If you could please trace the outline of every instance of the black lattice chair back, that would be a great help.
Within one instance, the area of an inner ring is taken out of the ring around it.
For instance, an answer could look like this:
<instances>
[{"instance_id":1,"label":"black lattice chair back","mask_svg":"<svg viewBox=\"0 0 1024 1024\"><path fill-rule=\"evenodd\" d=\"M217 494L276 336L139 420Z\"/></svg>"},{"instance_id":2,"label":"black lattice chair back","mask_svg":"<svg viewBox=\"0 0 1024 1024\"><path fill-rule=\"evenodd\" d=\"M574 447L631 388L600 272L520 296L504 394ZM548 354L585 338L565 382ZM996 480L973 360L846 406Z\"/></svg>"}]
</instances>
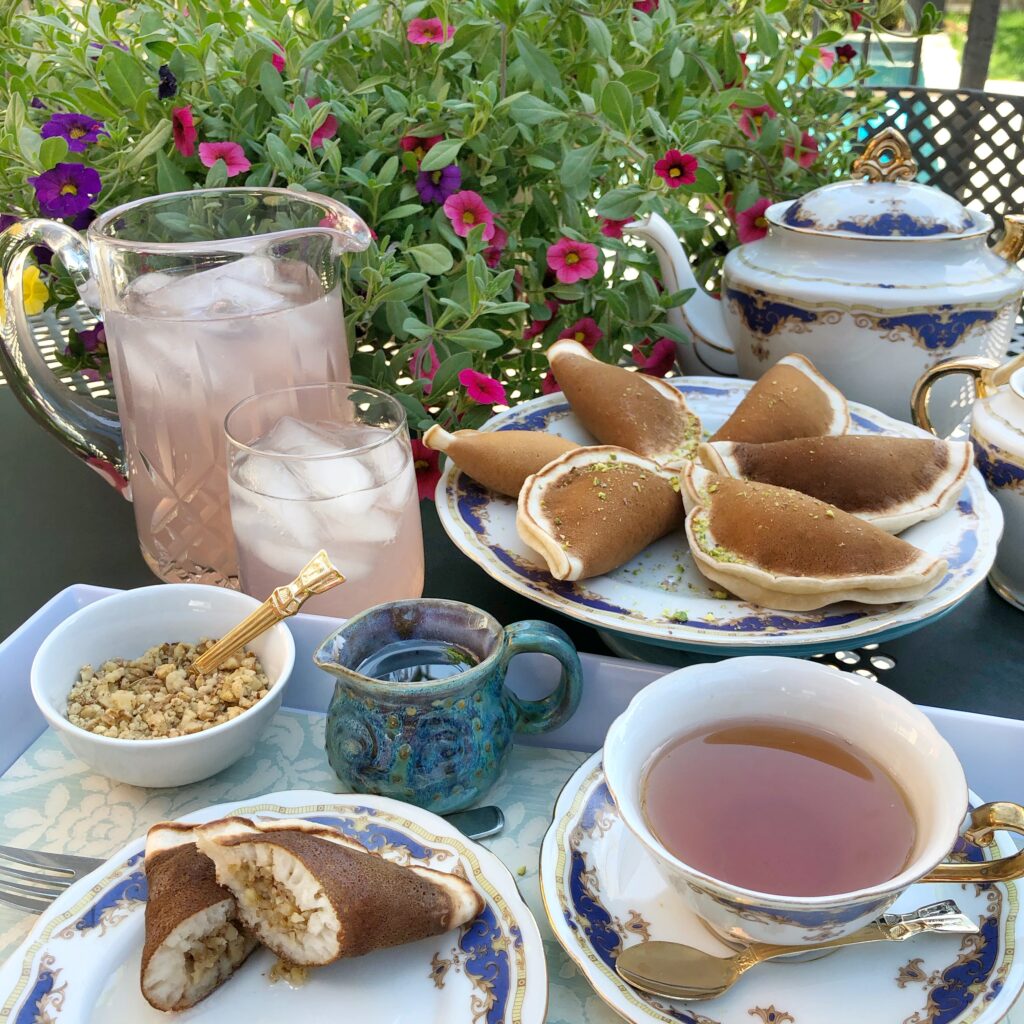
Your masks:
<instances>
[{"instance_id":1,"label":"black lattice chair back","mask_svg":"<svg viewBox=\"0 0 1024 1024\"><path fill-rule=\"evenodd\" d=\"M988 213L1000 229L1004 213L1024 212L1024 96L999 95L976 90L937 90L924 87L888 87L875 90L885 96L884 113L870 121L871 133L890 125L901 131L908 140L920 168L918 180L934 185L955 196L966 205Z\"/></svg>"}]
</instances>

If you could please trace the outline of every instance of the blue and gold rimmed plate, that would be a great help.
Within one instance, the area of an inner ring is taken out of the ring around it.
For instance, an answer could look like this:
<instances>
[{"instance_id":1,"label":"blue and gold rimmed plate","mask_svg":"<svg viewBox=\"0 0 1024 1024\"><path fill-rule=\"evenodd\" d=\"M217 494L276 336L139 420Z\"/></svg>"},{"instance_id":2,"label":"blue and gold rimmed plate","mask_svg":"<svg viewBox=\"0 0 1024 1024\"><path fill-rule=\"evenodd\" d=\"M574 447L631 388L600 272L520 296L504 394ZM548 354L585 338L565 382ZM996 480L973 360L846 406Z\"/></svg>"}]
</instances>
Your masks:
<instances>
[{"instance_id":1,"label":"blue and gold rimmed plate","mask_svg":"<svg viewBox=\"0 0 1024 1024\"><path fill-rule=\"evenodd\" d=\"M728 993L712 1001L683 1003L649 996L628 987L614 972L618 951L644 939L679 941L722 955L729 954L658 875L649 856L622 823L604 781L600 751L580 767L563 790L541 850L540 890L554 935L598 994L612 1009L634 1024L995 1024L1008 1012L1024 984L1024 921L1019 911L1019 885L914 885L899 899L893 911L904 912L943 899L954 898L962 911L980 924L978 935L924 935L906 941L852 946L808 963L767 963L745 974ZM962 844L959 854L970 861L1004 855L1013 849L1010 839L999 833L995 850Z\"/></svg>"},{"instance_id":2,"label":"blue and gold rimmed plate","mask_svg":"<svg viewBox=\"0 0 1024 1024\"><path fill-rule=\"evenodd\" d=\"M143 839L136 840L87 878L69 889L42 915L26 942L0 969L0 1020L14 1024L150 1024L175 1018L195 1022L243 1021L247 1024L279 1024L283 1021L373 1021L418 1024L543 1024L547 1002L547 976L543 948L535 920L520 897L513 877L497 858L433 814L393 800L369 796L340 796L315 792L291 792L207 809L180 819L197 823L233 814L307 818L336 827L379 854L400 863L420 865L465 875L485 898L485 910L470 924L441 936L315 969L301 988L267 978L276 958L259 949L234 976L198 1006L175 1016L154 1010L142 999L138 984L147 886L142 871Z\"/></svg>"},{"instance_id":3,"label":"blue and gold rimmed plate","mask_svg":"<svg viewBox=\"0 0 1024 1024\"><path fill-rule=\"evenodd\" d=\"M835 651L902 636L948 613L987 577L1002 530L1002 513L976 470L972 470L957 506L932 522L920 523L900 535L909 542L949 561L949 571L932 592L916 602L882 605L839 603L811 612L776 612L734 598L704 579L695 567L683 534L665 537L615 572L576 583L554 580L515 532L516 502L475 484L449 461L435 491L440 520L452 540L467 556L505 586L548 607L603 631L617 652L634 657L638 643L718 655L761 653L808 655ZM585 444L595 443L575 419L561 393L528 401L490 419L483 430L521 429L553 432ZM751 387L753 382L718 378L689 377L672 381L701 419L707 436L717 430ZM852 432L907 436L931 436L862 405L851 403ZM645 656L658 661L656 651Z\"/></svg>"}]
</instances>

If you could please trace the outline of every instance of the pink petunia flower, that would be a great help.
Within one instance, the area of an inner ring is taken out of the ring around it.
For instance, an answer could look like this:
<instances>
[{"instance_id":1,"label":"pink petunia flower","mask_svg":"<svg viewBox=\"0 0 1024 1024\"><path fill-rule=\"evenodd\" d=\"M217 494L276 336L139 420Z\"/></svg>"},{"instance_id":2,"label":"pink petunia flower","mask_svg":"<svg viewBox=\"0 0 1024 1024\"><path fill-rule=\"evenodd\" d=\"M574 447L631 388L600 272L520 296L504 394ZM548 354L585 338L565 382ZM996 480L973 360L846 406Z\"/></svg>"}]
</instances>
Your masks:
<instances>
[{"instance_id":1,"label":"pink petunia flower","mask_svg":"<svg viewBox=\"0 0 1024 1024\"><path fill-rule=\"evenodd\" d=\"M863 16L860 12L852 11L850 13L851 27L854 31L858 30L863 20Z\"/></svg>"},{"instance_id":2,"label":"pink petunia flower","mask_svg":"<svg viewBox=\"0 0 1024 1024\"><path fill-rule=\"evenodd\" d=\"M695 182L698 163L697 159L691 154L685 154L677 149L670 149L665 154L655 165L655 173L665 181L669 188L677 188Z\"/></svg>"},{"instance_id":3,"label":"pink petunia flower","mask_svg":"<svg viewBox=\"0 0 1024 1024\"><path fill-rule=\"evenodd\" d=\"M327 118L324 121L312 134L311 139L311 147L314 149L321 147L326 139L332 138L337 134L338 124L336 117L332 114L328 114ZM318 105L323 101L318 97L307 97L306 102L310 110Z\"/></svg>"},{"instance_id":4,"label":"pink petunia flower","mask_svg":"<svg viewBox=\"0 0 1024 1024\"><path fill-rule=\"evenodd\" d=\"M427 152L444 139L444 135L440 135L429 137L422 137L411 135L404 135L399 140L399 146L403 151L412 152L417 159L417 163L421 162Z\"/></svg>"},{"instance_id":5,"label":"pink petunia flower","mask_svg":"<svg viewBox=\"0 0 1024 1024\"><path fill-rule=\"evenodd\" d=\"M557 393L562 390L554 375L553 371L548 370L541 381L541 393L547 395Z\"/></svg>"},{"instance_id":6,"label":"pink petunia flower","mask_svg":"<svg viewBox=\"0 0 1024 1024\"><path fill-rule=\"evenodd\" d=\"M495 224L494 232L489 245L484 251L483 256L489 268L494 269L500 265L501 259L508 242L508 234L504 229Z\"/></svg>"},{"instance_id":7,"label":"pink petunia flower","mask_svg":"<svg viewBox=\"0 0 1024 1024\"><path fill-rule=\"evenodd\" d=\"M760 135L764 120L777 118L777 112L769 105L765 104L761 106L748 108L743 111L738 120L738 126L745 136L750 139L757 139Z\"/></svg>"},{"instance_id":8,"label":"pink petunia flower","mask_svg":"<svg viewBox=\"0 0 1024 1024\"><path fill-rule=\"evenodd\" d=\"M242 146L237 143L228 141L199 143L199 155L201 163L207 167L211 167L220 159L224 161L227 169L227 176L232 177L249 170L251 166L250 162L246 157Z\"/></svg>"},{"instance_id":9,"label":"pink petunia flower","mask_svg":"<svg viewBox=\"0 0 1024 1024\"><path fill-rule=\"evenodd\" d=\"M599 266L598 261L599 251L596 245L563 237L547 249L546 257L548 266L555 274L558 281L564 284L571 284L594 277L598 272Z\"/></svg>"},{"instance_id":10,"label":"pink petunia flower","mask_svg":"<svg viewBox=\"0 0 1024 1024\"><path fill-rule=\"evenodd\" d=\"M458 380L466 389L468 395L476 403L483 405L507 404L507 396L505 388L501 382L483 373L468 368L461 371L458 375Z\"/></svg>"},{"instance_id":11,"label":"pink petunia flower","mask_svg":"<svg viewBox=\"0 0 1024 1024\"><path fill-rule=\"evenodd\" d=\"M172 109L172 129L174 145L180 155L187 158L194 156L196 145L197 133L190 105Z\"/></svg>"},{"instance_id":12,"label":"pink petunia flower","mask_svg":"<svg viewBox=\"0 0 1024 1024\"><path fill-rule=\"evenodd\" d=\"M462 190L446 199L442 208L450 220L455 233L461 237L467 237L472 228L482 223L484 227L483 236L484 241L492 241L495 231L493 215L480 195L473 190Z\"/></svg>"},{"instance_id":13,"label":"pink petunia flower","mask_svg":"<svg viewBox=\"0 0 1024 1024\"><path fill-rule=\"evenodd\" d=\"M735 220L738 236L741 243L753 242L766 236L768 229L768 222L764 213L771 204L771 200L767 198L760 198L745 210L736 214Z\"/></svg>"},{"instance_id":14,"label":"pink petunia flower","mask_svg":"<svg viewBox=\"0 0 1024 1024\"><path fill-rule=\"evenodd\" d=\"M593 318L587 317L579 320L564 330L558 335L558 339L571 339L581 344L591 351L603 337L603 332Z\"/></svg>"},{"instance_id":15,"label":"pink petunia flower","mask_svg":"<svg viewBox=\"0 0 1024 1024\"><path fill-rule=\"evenodd\" d=\"M451 25L446 26L437 18L424 19L415 18L410 21L407 31L407 39L415 45L430 45L444 42L451 39L455 32L455 27Z\"/></svg>"},{"instance_id":16,"label":"pink petunia flower","mask_svg":"<svg viewBox=\"0 0 1024 1024\"><path fill-rule=\"evenodd\" d=\"M640 11L648 15L652 14L659 8L659 0L634 0L633 5L633 9Z\"/></svg>"},{"instance_id":17,"label":"pink petunia flower","mask_svg":"<svg viewBox=\"0 0 1024 1024\"><path fill-rule=\"evenodd\" d=\"M830 72L836 60L836 54L834 50L823 47L819 49L819 62L826 72Z\"/></svg>"},{"instance_id":18,"label":"pink petunia flower","mask_svg":"<svg viewBox=\"0 0 1024 1024\"><path fill-rule=\"evenodd\" d=\"M818 141L809 133L803 132L799 146L794 146L793 142L787 141L782 148L785 158L796 160L801 168L807 168L813 165L817 159L819 150Z\"/></svg>"},{"instance_id":19,"label":"pink petunia flower","mask_svg":"<svg viewBox=\"0 0 1024 1024\"><path fill-rule=\"evenodd\" d=\"M523 340L530 340L542 334L547 328L551 321L558 311L559 307L559 303L554 300L546 300L545 304L549 311L549 316L545 319L537 319L532 321L523 332Z\"/></svg>"},{"instance_id":20,"label":"pink petunia flower","mask_svg":"<svg viewBox=\"0 0 1024 1024\"><path fill-rule=\"evenodd\" d=\"M440 453L427 447L418 439L412 439L411 444L419 500L434 500L436 487L441 475L439 464Z\"/></svg>"},{"instance_id":21,"label":"pink petunia flower","mask_svg":"<svg viewBox=\"0 0 1024 1024\"><path fill-rule=\"evenodd\" d=\"M273 39L272 41L277 48L279 52L272 55L271 60L273 67L280 73L284 73L286 66L285 55L285 50L284 46L279 40Z\"/></svg>"},{"instance_id":22,"label":"pink petunia flower","mask_svg":"<svg viewBox=\"0 0 1024 1024\"><path fill-rule=\"evenodd\" d=\"M427 346L416 350L409 362L411 375L418 379L424 379L428 382L424 386L424 394L429 395L432 390L432 384L440 365L440 360L434 344L431 343Z\"/></svg>"},{"instance_id":23,"label":"pink petunia flower","mask_svg":"<svg viewBox=\"0 0 1024 1024\"><path fill-rule=\"evenodd\" d=\"M602 218L601 233L605 237L622 239L623 235L623 229L625 225L631 222L629 218L620 220L606 217Z\"/></svg>"},{"instance_id":24,"label":"pink petunia flower","mask_svg":"<svg viewBox=\"0 0 1024 1024\"><path fill-rule=\"evenodd\" d=\"M664 377L671 373L675 365L676 353L675 343L670 339L662 337L645 352L640 345L633 349L632 357L640 372L651 376Z\"/></svg>"}]
</instances>

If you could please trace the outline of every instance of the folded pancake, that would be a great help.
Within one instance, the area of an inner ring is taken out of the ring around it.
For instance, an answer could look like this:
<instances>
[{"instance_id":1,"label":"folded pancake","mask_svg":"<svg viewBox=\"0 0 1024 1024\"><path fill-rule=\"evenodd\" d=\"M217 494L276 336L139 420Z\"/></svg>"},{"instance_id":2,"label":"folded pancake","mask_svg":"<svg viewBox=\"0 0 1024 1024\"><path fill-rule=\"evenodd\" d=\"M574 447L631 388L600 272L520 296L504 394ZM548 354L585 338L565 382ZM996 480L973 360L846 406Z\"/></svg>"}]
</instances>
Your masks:
<instances>
[{"instance_id":1,"label":"folded pancake","mask_svg":"<svg viewBox=\"0 0 1024 1024\"><path fill-rule=\"evenodd\" d=\"M972 465L972 448L969 443L920 438L847 434L755 444L723 440L700 445L700 461L717 474L790 488L819 499L870 522L890 533L898 533L918 522L937 517L954 506Z\"/></svg>"},{"instance_id":2,"label":"folded pancake","mask_svg":"<svg viewBox=\"0 0 1024 1024\"><path fill-rule=\"evenodd\" d=\"M850 421L846 398L831 383L822 376L808 359L797 353L785 357L764 373L753 386L730 417L712 437L712 441L734 441L760 443L803 437L844 434L848 429Z\"/></svg>"},{"instance_id":3,"label":"folded pancake","mask_svg":"<svg viewBox=\"0 0 1024 1024\"><path fill-rule=\"evenodd\" d=\"M666 381L605 363L597 359L580 343L567 339L557 341L547 350L547 357L555 376L575 415L586 429L602 444L619 446L669 467L677 467L693 456L701 437L700 420L690 409L680 392Z\"/></svg>"},{"instance_id":4,"label":"folded pancake","mask_svg":"<svg viewBox=\"0 0 1024 1024\"><path fill-rule=\"evenodd\" d=\"M403 867L370 852L333 829L303 821L284 820L255 822L240 817L200 826L197 835L200 850L214 862L218 880L235 894L243 923L273 952L291 965L314 966L443 933L475 919L485 904L469 882L454 875L418 866Z\"/></svg>"},{"instance_id":5,"label":"folded pancake","mask_svg":"<svg viewBox=\"0 0 1024 1024\"><path fill-rule=\"evenodd\" d=\"M445 453L461 471L477 482L494 491L516 498L526 478L560 455L580 447L575 443L556 435L538 431L507 430L493 431L459 430L451 433L436 425L428 429L423 436L423 442L427 447Z\"/></svg>"},{"instance_id":6,"label":"folded pancake","mask_svg":"<svg viewBox=\"0 0 1024 1024\"><path fill-rule=\"evenodd\" d=\"M721 477L692 464L681 474L681 485L686 511L686 533L696 565L705 576L742 599L773 609L803 611L846 600L871 604L910 601L924 596L942 579L947 567L946 560L934 557L866 522L819 500L793 490L755 482Z\"/></svg>"},{"instance_id":7,"label":"folded pancake","mask_svg":"<svg viewBox=\"0 0 1024 1024\"><path fill-rule=\"evenodd\" d=\"M620 447L597 446L578 449L563 455L526 480L519 497L516 526L522 540L543 557L552 576L561 580L579 580L606 573L624 564L656 540L682 525L684 516L678 493L678 474Z\"/></svg>"},{"instance_id":8,"label":"folded pancake","mask_svg":"<svg viewBox=\"0 0 1024 1024\"><path fill-rule=\"evenodd\" d=\"M145 916L145 939L141 964L141 993L155 1009L178 1012L196 1004L231 976L258 944L243 928L237 917L237 904L231 893L217 883L213 863L197 849L193 828L175 823L156 824L148 833L145 855L145 870L148 882L148 899Z\"/></svg>"}]
</instances>

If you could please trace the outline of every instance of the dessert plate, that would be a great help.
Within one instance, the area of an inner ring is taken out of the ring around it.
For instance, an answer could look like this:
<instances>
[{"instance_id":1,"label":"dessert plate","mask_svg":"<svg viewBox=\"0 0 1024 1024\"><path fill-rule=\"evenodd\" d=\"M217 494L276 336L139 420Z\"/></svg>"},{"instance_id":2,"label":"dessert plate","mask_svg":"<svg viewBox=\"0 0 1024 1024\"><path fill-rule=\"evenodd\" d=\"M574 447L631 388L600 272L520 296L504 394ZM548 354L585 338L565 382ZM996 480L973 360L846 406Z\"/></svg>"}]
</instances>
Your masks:
<instances>
[{"instance_id":1,"label":"dessert plate","mask_svg":"<svg viewBox=\"0 0 1024 1024\"><path fill-rule=\"evenodd\" d=\"M520 539L515 528L516 502L475 484L449 461L436 489L436 504L441 522L454 543L474 562L510 589L552 609L606 632L609 644L620 653L633 656L638 642L721 656L742 653L804 654L825 653L902 636L948 613L984 580L993 562L1002 527L1001 511L977 471L972 469L957 506L936 519L910 527L900 537L930 553L948 558L949 571L930 593L918 601L886 605L834 604L812 612L778 612L735 599L704 579L695 567L683 532L663 538L615 572L575 583L555 580ZM482 429L545 430L588 445L595 442L576 421L561 393L530 400L492 418ZM728 379L689 377L673 380L710 436L730 415L754 382ZM932 437L915 427L851 402L852 432Z\"/></svg>"},{"instance_id":2,"label":"dessert plate","mask_svg":"<svg viewBox=\"0 0 1024 1024\"><path fill-rule=\"evenodd\" d=\"M921 884L911 887L894 906L894 912L905 912L942 899L954 898L963 912L978 921L980 933L968 936L924 935L902 942L882 942L846 948L811 962L765 963L745 974L724 996L704 1002L677 1002L643 994L626 985L614 972L617 951L647 938L683 942L723 956L731 951L715 938L657 873L651 858L622 823L605 784L599 751L578 769L561 794L541 850L540 891L555 936L600 997L631 1024L934 1024L995 1024L1008 1012L1024 984L1024 923L1019 912L1019 884L964 886ZM999 833L995 852L962 843L962 854L973 861L1015 850L1006 834Z\"/></svg>"},{"instance_id":3,"label":"dessert plate","mask_svg":"<svg viewBox=\"0 0 1024 1024\"><path fill-rule=\"evenodd\" d=\"M25 943L0 967L0 1020L21 1024L147 1024L178 1019L195 1022L242 1020L249 1024L278 1024L282 1020L328 1021L337 1019L418 1024L542 1024L547 1009L547 974L540 934L508 871L495 856L433 814L393 800L366 795L350 796L291 791L235 804L218 805L181 818L186 822L202 822L233 814L307 818L333 826L392 860L463 873L485 898L485 910L474 922L457 931L312 970L301 988L267 978L276 958L266 950L257 950L234 976L205 1000L181 1014L161 1013L144 1002L139 987L139 966L143 941L146 883L142 870L144 836L132 842L95 872L70 888L42 915Z\"/></svg>"}]
</instances>

